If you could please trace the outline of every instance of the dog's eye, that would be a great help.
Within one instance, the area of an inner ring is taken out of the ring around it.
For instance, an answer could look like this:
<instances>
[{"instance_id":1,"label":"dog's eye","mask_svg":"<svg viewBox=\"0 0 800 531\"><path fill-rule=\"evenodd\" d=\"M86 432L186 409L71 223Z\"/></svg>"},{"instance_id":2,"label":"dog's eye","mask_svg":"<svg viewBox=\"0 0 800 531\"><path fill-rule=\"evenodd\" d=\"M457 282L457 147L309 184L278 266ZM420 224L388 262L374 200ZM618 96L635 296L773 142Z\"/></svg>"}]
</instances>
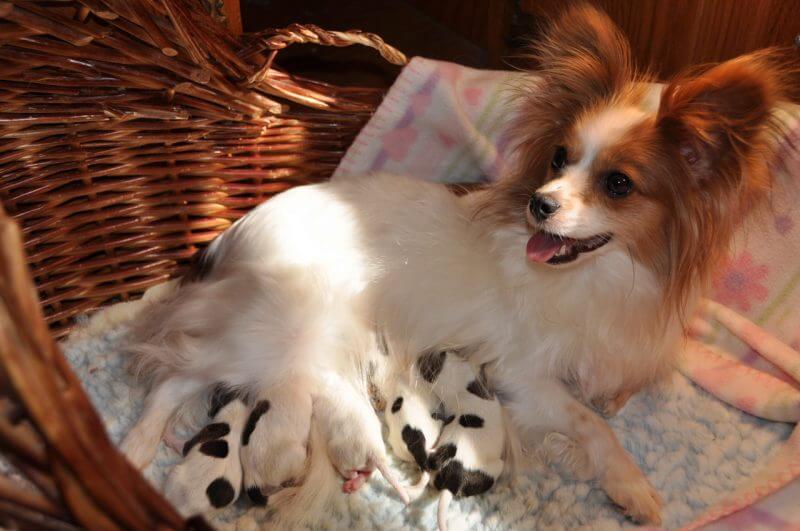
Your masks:
<instances>
[{"instance_id":1,"label":"dog's eye","mask_svg":"<svg viewBox=\"0 0 800 531\"><path fill-rule=\"evenodd\" d=\"M633 183L628 176L620 172L611 172L606 178L605 184L608 195L612 198L621 198L626 196L633 190Z\"/></svg>"},{"instance_id":2,"label":"dog's eye","mask_svg":"<svg viewBox=\"0 0 800 531\"><path fill-rule=\"evenodd\" d=\"M565 147L561 146L557 146L551 163L551 167L555 170L560 170L564 168L567 162L567 151Z\"/></svg>"}]
</instances>

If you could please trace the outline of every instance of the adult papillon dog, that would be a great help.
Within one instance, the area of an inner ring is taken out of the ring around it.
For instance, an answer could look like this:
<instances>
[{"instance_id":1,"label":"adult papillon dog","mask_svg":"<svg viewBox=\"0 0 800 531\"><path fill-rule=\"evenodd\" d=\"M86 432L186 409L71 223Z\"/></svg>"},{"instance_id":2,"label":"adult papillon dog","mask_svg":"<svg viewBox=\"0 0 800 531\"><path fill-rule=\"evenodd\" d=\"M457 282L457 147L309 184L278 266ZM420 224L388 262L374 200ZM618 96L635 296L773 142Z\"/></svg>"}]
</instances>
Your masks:
<instances>
[{"instance_id":1,"label":"adult papillon dog","mask_svg":"<svg viewBox=\"0 0 800 531\"><path fill-rule=\"evenodd\" d=\"M726 250L736 224L770 187L770 166L777 123L772 109L786 96L790 71L776 50L755 53L677 77L659 91L634 69L628 42L605 14L579 5L559 17L535 46L536 71L519 87L514 128L518 156L515 169L490 188L458 197L443 186L392 175L371 175L294 188L262 204L232 226L204 251L195 270L164 298L151 304L132 330L137 367L153 383L141 419L122 444L134 464L146 466L178 408L218 383L255 394L297 378L313 399L330 392L347 412L346 395L367 398L367 386L409 371L419 356L434 349L455 348L484 370L488 385L500 395L517 448L532 448L553 431L569 440L581 473L595 478L611 499L636 521L659 523L660 498L599 413L612 415L630 396L668 371L711 269ZM326 465L325 439L311 424L307 475L294 482L295 502L321 497L302 494L304 480L314 492L322 488L320 466L334 476L338 467ZM352 387L357 393L337 393L332 381Z\"/></svg>"}]
</instances>

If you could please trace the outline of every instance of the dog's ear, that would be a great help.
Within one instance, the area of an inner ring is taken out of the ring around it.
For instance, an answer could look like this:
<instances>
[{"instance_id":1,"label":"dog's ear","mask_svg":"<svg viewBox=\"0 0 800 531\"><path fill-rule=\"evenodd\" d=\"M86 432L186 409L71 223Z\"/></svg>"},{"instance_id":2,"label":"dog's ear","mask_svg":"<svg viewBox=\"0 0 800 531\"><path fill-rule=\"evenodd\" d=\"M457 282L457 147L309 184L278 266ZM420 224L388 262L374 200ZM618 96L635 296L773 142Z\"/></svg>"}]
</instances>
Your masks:
<instances>
[{"instance_id":1,"label":"dog's ear","mask_svg":"<svg viewBox=\"0 0 800 531\"><path fill-rule=\"evenodd\" d=\"M623 34L606 14L588 5L572 5L550 23L548 30L533 47L533 57L538 62L548 90L558 99L571 105L582 107L607 97L628 84L633 79L633 68L629 43Z\"/></svg>"},{"instance_id":2,"label":"dog's ear","mask_svg":"<svg viewBox=\"0 0 800 531\"><path fill-rule=\"evenodd\" d=\"M694 178L701 184L720 176L739 179L751 156L763 147L774 124L773 106L783 98L787 75L785 70L774 51L762 51L725 62L697 75L682 75L667 86L662 94L656 124L669 145L677 146L681 158Z\"/></svg>"}]
</instances>

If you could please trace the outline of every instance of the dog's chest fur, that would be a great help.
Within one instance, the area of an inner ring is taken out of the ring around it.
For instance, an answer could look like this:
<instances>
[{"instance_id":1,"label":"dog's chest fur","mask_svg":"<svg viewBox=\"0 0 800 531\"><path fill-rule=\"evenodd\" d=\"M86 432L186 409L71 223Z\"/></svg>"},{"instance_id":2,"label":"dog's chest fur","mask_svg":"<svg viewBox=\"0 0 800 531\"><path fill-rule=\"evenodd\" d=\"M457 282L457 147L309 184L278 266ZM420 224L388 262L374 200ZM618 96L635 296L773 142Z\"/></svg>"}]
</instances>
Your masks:
<instances>
[{"instance_id":1,"label":"dog's chest fur","mask_svg":"<svg viewBox=\"0 0 800 531\"><path fill-rule=\"evenodd\" d=\"M472 346L480 363L501 359L502 370L496 372L496 387L518 388L536 377L550 376L577 381L585 398L615 394L623 384L641 385L654 378L664 366L668 353L679 334L674 317L660 318L662 292L652 273L624 252L612 251L579 266L557 270L529 263L525 258L525 246L529 235L526 229L506 228L483 230L470 215L469 199L458 200L434 187L422 186L418 197L403 185L408 183L396 179L368 189L376 192L378 205L385 198L404 195L402 202L394 201L375 208L375 216L383 225L369 224L372 230L362 232L365 253L379 257L368 290L371 306L390 335L401 338L409 354L446 346Z\"/></svg>"}]
</instances>

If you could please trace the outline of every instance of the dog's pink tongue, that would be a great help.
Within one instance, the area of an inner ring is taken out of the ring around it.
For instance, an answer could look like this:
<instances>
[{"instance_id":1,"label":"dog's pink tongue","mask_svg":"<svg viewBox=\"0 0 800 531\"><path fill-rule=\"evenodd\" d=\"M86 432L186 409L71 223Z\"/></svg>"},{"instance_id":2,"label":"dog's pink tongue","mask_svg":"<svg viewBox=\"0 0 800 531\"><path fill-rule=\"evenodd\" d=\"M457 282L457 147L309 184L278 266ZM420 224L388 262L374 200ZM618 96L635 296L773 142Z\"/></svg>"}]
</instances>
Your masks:
<instances>
[{"instance_id":1,"label":"dog's pink tongue","mask_svg":"<svg viewBox=\"0 0 800 531\"><path fill-rule=\"evenodd\" d=\"M527 243L526 252L528 259L534 262L546 262L552 258L566 241L543 232L539 232L531 237Z\"/></svg>"}]
</instances>

